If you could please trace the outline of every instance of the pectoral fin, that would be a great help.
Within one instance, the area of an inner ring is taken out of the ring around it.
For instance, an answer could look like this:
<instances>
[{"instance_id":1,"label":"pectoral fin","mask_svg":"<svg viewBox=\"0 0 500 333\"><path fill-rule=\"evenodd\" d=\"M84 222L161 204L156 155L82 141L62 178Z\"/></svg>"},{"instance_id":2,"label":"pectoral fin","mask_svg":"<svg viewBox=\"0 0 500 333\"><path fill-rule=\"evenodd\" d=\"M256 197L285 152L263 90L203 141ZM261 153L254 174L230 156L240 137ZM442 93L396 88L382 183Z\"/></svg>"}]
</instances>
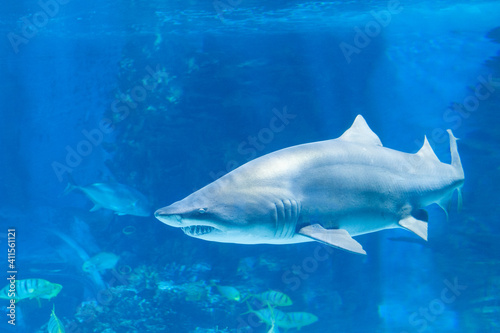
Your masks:
<instances>
[{"instance_id":1,"label":"pectoral fin","mask_svg":"<svg viewBox=\"0 0 500 333\"><path fill-rule=\"evenodd\" d=\"M90 210L90 212L94 212L102 208L103 207L97 204L95 204Z\"/></svg>"},{"instance_id":2,"label":"pectoral fin","mask_svg":"<svg viewBox=\"0 0 500 333\"><path fill-rule=\"evenodd\" d=\"M346 230L342 229L324 229L320 224L315 224L304 227L299 230L299 234L303 235L325 244L348 251L357 253L362 254L366 254L361 245L357 241L352 238Z\"/></svg>"},{"instance_id":3,"label":"pectoral fin","mask_svg":"<svg viewBox=\"0 0 500 333\"><path fill-rule=\"evenodd\" d=\"M428 231L427 233L428 227L428 226L427 222L421 221L410 215L410 216L407 217L399 221L399 225L404 228L416 234L422 238L427 241Z\"/></svg>"}]
</instances>

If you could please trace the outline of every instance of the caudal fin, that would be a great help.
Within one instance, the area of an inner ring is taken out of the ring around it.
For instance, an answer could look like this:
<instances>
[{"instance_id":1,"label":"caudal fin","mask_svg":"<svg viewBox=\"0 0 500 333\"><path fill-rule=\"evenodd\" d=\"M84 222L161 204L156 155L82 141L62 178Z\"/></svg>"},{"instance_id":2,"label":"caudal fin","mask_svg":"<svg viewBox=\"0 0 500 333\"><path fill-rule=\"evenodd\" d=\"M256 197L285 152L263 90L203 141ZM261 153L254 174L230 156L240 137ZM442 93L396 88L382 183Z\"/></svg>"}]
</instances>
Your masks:
<instances>
[{"instance_id":1,"label":"caudal fin","mask_svg":"<svg viewBox=\"0 0 500 333\"><path fill-rule=\"evenodd\" d=\"M459 212L462 208L462 197L461 188L463 183L464 177L464 173L461 162L457 147L457 138L455 137L450 129L447 130L450 138L451 166L453 167L455 173L456 179L459 184L455 189L457 190L458 194L457 204ZM446 213L447 217L451 206L452 198L454 191L452 189L448 194L441 198L441 199L438 203L441 207Z\"/></svg>"},{"instance_id":2,"label":"caudal fin","mask_svg":"<svg viewBox=\"0 0 500 333\"><path fill-rule=\"evenodd\" d=\"M464 177L464 172L462 166L460 157L458 152L456 140L459 140L455 137L450 129L447 130L450 138L450 145L451 159L452 157L451 164L457 173L457 174L463 181Z\"/></svg>"}]
</instances>

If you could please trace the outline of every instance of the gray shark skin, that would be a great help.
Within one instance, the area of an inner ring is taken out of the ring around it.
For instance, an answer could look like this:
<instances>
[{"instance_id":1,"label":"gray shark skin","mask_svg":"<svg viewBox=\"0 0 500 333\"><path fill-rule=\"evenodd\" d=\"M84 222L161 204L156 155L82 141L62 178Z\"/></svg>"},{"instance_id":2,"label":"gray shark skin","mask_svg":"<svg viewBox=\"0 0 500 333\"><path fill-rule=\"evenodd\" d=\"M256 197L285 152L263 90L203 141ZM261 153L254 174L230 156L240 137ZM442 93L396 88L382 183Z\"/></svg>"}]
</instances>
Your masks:
<instances>
[{"instance_id":1,"label":"gray shark skin","mask_svg":"<svg viewBox=\"0 0 500 333\"><path fill-rule=\"evenodd\" d=\"M299 145L283 149L252 160L185 198L155 212L155 217L165 224L182 229L187 235L210 241L247 244L286 244L316 241L356 253L366 254L361 245L351 237L381 230L400 227L407 229L427 240L427 214L422 208L434 203L439 204L447 213L454 191L458 191L458 203L461 207L461 188L465 179L457 148L456 139L448 129L452 164L441 163L434 153L426 138L422 148L414 155L383 147L377 135L371 131L362 116L358 115L353 124L342 136L336 139Z\"/></svg>"}]
</instances>

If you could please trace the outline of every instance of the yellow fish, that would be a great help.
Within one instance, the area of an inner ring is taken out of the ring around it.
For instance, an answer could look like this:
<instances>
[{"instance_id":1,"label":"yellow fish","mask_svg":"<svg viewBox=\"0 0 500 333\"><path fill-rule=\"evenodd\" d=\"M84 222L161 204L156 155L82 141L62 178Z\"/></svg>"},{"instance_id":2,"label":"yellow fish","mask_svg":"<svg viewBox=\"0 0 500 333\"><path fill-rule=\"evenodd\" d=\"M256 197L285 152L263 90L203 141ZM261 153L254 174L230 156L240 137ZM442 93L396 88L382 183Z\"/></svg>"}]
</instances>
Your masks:
<instances>
[{"instance_id":1,"label":"yellow fish","mask_svg":"<svg viewBox=\"0 0 500 333\"><path fill-rule=\"evenodd\" d=\"M48 333L65 333L64 325L62 323L56 315L55 313L55 309L53 309L51 315L50 319L48 323Z\"/></svg>"},{"instance_id":2,"label":"yellow fish","mask_svg":"<svg viewBox=\"0 0 500 333\"><path fill-rule=\"evenodd\" d=\"M309 325L314 323L318 321L318 317L313 314L305 312L291 312L286 314L287 317L284 324L280 326L286 329L295 328L300 329L301 327Z\"/></svg>"},{"instance_id":3,"label":"yellow fish","mask_svg":"<svg viewBox=\"0 0 500 333\"><path fill-rule=\"evenodd\" d=\"M287 324L288 317L286 313L270 306L257 310L252 310L248 304L250 310L246 313L252 313L256 315L259 319L268 325L278 327L282 327Z\"/></svg>"},{"instance_id":4,"label":"yellow fish","mask_svg":"<svg viewBox=\"0 0 500 333\"><path fill-rule=\"evenodd\" d=\"M289 296L281 292L273 290L271 290L252 296L258 299L264 303L273 306L289 306L293 303Z\"/></svg>"},{"instance_id":5,"label":"yellow fish","mask_svg":"<svg viewBox=\"0 0 500 333\"><path fill-rule=\"evenodd\" d=\"M113 269L116 265L120 257L112 253L106 252L101 252L84 262L82 267L83 271L88 272L92 272L101 271L107 269Z\"/></svg>"},{"instance_id":6,"label":"yellow fish","mask_svg":"<svg viewBox=\"0 0 500 333\"><path fill-rule=\"evenodd\" d=\"M239 291L235 288L230 286L223 286L215 285L215 286L221 295L227 298L227 299L239 302L241 298L240 295Z\"/></svg>"},{"instance_id":7,"label":"yellow fish","mask_svg":"<svg viewBox=\"0 0 500 333\"><path fill-rule=\"evenodd\" d=\"M42 279L26 279L22 280L15 280L15 291L12 290L10 284L3 288L0 292L0 298L5 299L15 299L16 301L24 299L29 298L29 299L36 298L50 299L56 296L62 290L62 286L58 284L49 282L49 281Z\"/></svg>"},{"instance_id":8,"label":"yellow fish","mask_svg":"<svg viewBox=\"0 0 500 333\"><path fill-rule=\"evenodd\" d=\"M271 326L271 330L268 332L279 332L278 327L284 328L286 330L293 328L299 329L304 326L310 325L317 321L318 321L318 317L310 313L304 312L293 312L287 313L279 310L268 305L268 308L263 308L259 310L252 310L248 304L250 310L246 313L253 313L262 321L267 324Z\"/></svg>"}]
</instances>

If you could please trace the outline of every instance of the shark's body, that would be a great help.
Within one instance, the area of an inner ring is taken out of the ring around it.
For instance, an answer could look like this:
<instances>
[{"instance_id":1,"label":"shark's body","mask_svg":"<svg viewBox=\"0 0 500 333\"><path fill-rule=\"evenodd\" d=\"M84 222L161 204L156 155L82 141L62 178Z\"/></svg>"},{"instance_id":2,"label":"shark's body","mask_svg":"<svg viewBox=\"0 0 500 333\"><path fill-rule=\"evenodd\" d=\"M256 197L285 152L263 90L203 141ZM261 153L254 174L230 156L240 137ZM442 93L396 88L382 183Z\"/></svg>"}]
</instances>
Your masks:
<instances>
[{"instance_id":1,"label":"shark's body","mask_svg":"<svg viewBox=\"0 0 500 333\"><path fill-rule=\"evenodd\" d=\"M350 129L337 139L294 146L271 153L249 162L180 201L156 211L155 216L163 222L174 227L181 227L187 235L211 241L250 244L266 243L271 244L289 244L316 240L342 249L365 254L360 244L350 237L391 228L404 227L427 239L427 228L426 213L420 209L435 202L444 208L448 206L455 188L459 190L463 183L464 176L454 137L449 130L452 164L440 163L426 139L420 151L415 154L404 153L383 147L379 139L370 129L362 117L358 116Z\"/></svg>"}]
</instances>

